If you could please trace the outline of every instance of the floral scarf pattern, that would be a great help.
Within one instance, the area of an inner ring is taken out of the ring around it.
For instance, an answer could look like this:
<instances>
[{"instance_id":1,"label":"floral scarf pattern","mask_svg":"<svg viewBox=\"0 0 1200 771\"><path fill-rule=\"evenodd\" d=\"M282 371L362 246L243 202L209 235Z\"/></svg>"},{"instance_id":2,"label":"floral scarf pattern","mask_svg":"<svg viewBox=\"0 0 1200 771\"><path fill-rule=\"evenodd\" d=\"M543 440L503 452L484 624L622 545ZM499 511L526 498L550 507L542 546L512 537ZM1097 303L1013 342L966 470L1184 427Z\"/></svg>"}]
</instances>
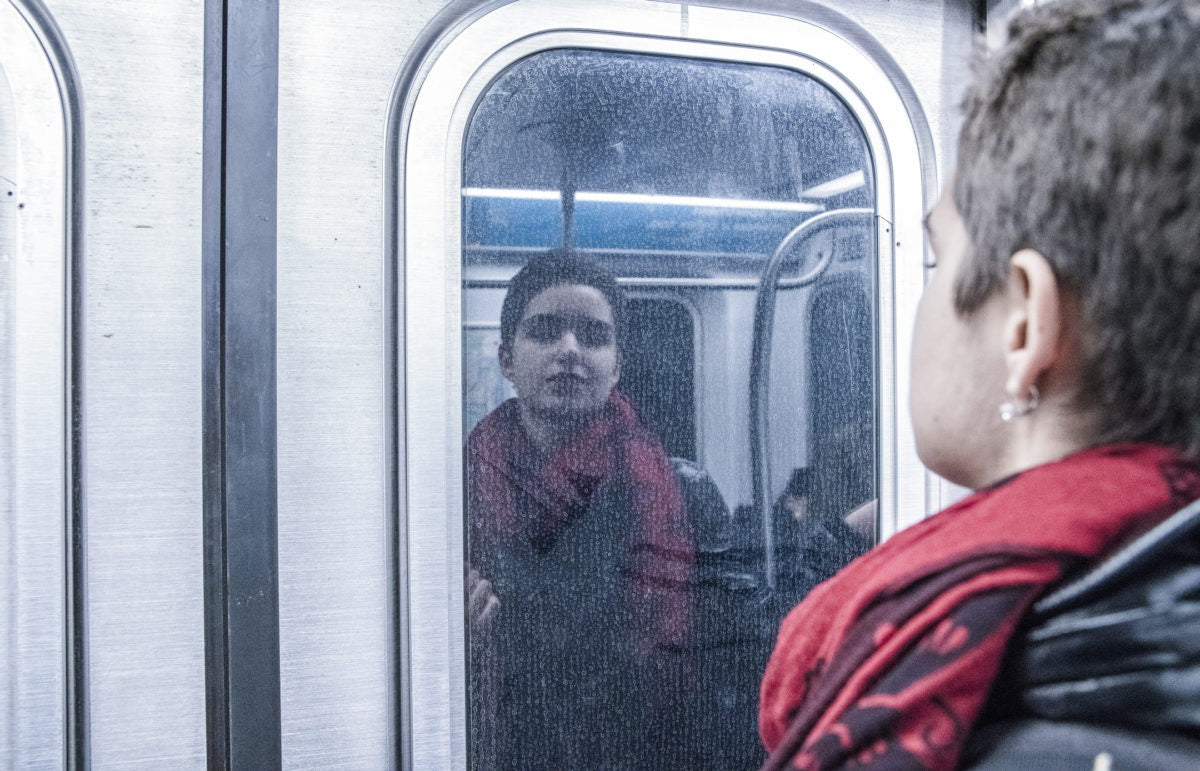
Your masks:
<instances>
[{"instance_id":1,"label":"floral scarf pattern","mask_svg":"<svg viewBox=\"0 0 1200 771\"><path fill-rule=\"evenodd\" d=\"M964 499L930 519L901 532L813 591L784 621L763 680L760 702L760 733L770 755L764 768L828 769L832 768L953 769L1000 667L1008 643L1025 611L1048 588L1147 530L1200 495L1200 468L1170 449L1140 443L1097 447L1026 471Z\"/></svg>"}]
</instances>

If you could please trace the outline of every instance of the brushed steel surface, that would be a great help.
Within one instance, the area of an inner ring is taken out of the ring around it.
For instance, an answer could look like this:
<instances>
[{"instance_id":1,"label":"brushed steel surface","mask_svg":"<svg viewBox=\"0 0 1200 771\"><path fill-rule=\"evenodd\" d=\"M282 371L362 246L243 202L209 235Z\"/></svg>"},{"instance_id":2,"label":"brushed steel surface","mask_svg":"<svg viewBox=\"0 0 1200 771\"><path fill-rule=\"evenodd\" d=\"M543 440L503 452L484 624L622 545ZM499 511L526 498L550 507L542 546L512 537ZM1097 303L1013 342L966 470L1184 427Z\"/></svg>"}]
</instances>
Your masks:
<instances>
[{"instance_id":1,"label":"brushed steel surface","mask_svg":"<svg viewBox=\"0 0 1200 771\"><path fill-rule=\"evenodd\" d=\"M278 434L280 623L283 759L287 768L384 768L394 763L393 648L389 646L389 615L396 610L387 545L393 524L386 505L384 270L385 147L388 111L398 71L416 36L445 2L376 0L337 5L318 0L280 0L278 223Z\"/></svg>"},{"instance_id":2,"label":"brushed steel surface","mask_svg":"<svg viewBox=\"0 0 1200 771\"><path fill-rule=\"evenodd\" d=\"M80 73L88 144L86 163L86 261L84 350L86 475L92 763L96 768L201 767L205 762L201 521L200 265L202 1L159 3L119 0L100 4L84 0L54 0L47 4L65 35Z\"/></svg>"},{"instance_id":3,"label":"brushed steel surface","mask_svg":"<svg viewBox=\"0 0 1200 771\"><path fill-rule=\"evenodd\" d=\"M393 653L388 640L391 565L388 558L386 413L387 310L386 223L381 220L390 169L383 167L388 87L421 29L447 2L409 2L402 9L380 0L335 9L311 0L281 2L279 340L281 648L285 764L302 768L336 761L365 767L392 761L394 720L387 683ZM446 394L457 394L457 374L445 365L457 361L457 266L444 263L458 224L446 222L433 241L409 240L399 288L407 330L405 398L398 407L409 431L401 437L409 459L398 495L409 502L407 566L412 587L412 669L401 674L414 702L410 735L414 765L461 764L461 630L459 581L457 405ZM892 2L837 3L838 10L857 21L891 53L927 116L936 151L946 152L962 70L960 57L971 41L969 3ZM401 207L420 199L440 223L456 205L455 164L444 165L445 126L440 132L407 136L409 192ZM683 14L675 4L623 3L546 9L538 23L582 27L624 25L627 31L678 36ZM920 290L921 237L916 222L937 191L927 183L901 203L899 236L881 233L881 248L896 255L901 288L885 310L887 319L909 319ZM487 23L437 44L478 56L530 31L512 5L456 3L465 17L495 8ZM898 329L889 397L893 435L907 431L907 335ZM912 512L884 527L889 531L921 517L931 505L921 484L907 484L895 494L894 510ZM899 163L906 179L937 179L936 152ZM446 110L452 111L459 91L436 82L441 75L416 66ZM897 450L892 477L921 478L910 449ZM886 119L899 122L905 108L892 100ZM904 438L887 435L883 444L899 448ZM419 206L406 214L409 222L427 213ZM689 27L704 15L692 6ZM621 15L628 9L639 20L628 24Z\"/></svg>"},{"instance_id":4,"label":"brushed steel surface","mask_svg":"<svg viewBox=\"0 0 1200 771\"><path fill-rule=\"evenodd\" d=\"M18 536L14 513L13 486L15 479L15 362L13 333L15 324L10 305L15 289L13 259L16 246L15 227L17 204L14 198L16 191L16 125L15 106L2 61L0 59L0 297L4 298L0 310L0 522L4 523L4 538L0 543L0 630L0 661L3 667L4 687L0 689L0 713L8 718L0 720L0 763L7 767L15 765L14 725L11 717L14 713L14 679L19 670L12 647L15 639L12 628L16 620L16 576L15 555ZM6 51L12 52L14 46L8 42L8 11L3 10L5 21L0 21L0 35L4 35Z\"/></svg>"},{"instance_id":5,"label":"brushed steel surface","mask_svg":"<svg viewBox=\"0 0 1200 771\"><path fill-rule=\"evenodd\" d=\"M974 38L972 0L891 0L884 4L870 0L849 0L827 3L864 27L882 46L895 61L918 95L936 147L937 157L922 160L935 165L933 170L939 183L953 158L955 142L960 121L959 106L968 75L967 62ZM927 207L931 206L939 191L936 186L925 192Z\"/></svg>"},{"instance_id":6,"label":"brushed steel surface","mask_svg":"<svg viewBox=\"0 0 1200 771\"><path fill-rule=\"evenodd\" d=\"M54 71L33 29L12 4L0 5L0 68L4 69L0 113L0 330L0 510L5 532L0 551L5 596L0 631L0 659L3 667L0 766L60 768L64 765L65 626L64 619L66 492L66 264L66 123Z\"/></svg>"}]
</instances>

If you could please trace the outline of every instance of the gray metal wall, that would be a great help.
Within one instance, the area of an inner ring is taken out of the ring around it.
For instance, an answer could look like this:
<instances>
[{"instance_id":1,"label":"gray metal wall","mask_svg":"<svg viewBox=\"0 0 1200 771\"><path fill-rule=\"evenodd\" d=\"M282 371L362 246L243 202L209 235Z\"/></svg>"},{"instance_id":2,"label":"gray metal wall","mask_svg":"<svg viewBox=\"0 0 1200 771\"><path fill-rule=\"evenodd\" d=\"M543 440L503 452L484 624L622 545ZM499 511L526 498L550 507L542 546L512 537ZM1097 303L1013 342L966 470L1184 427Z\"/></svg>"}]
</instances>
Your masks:
<instances>
[{"instance_id":1,"label":"gray metal wall","mask_svg":"<svg viewBox=\"0 0 1200 771\"><path fill-rule=\"evenodd\" d=\"M17 467L22 486L31 483L31 473L55 476L58 486L39 501L21 500L8 526L18 528L8 547L19 555L6 586L16 609L8 615L8 686L15 683L16 711L5 712L12 765L23 767L63 764L69 675L66 619L73 608L67 589L70 482L67 374L71 347L87 351L78 375L87 412L83 432L87 535L87 602L92 759L95 767L197 766L204 762L204 660L200 518L200 181L202 3L53 2L48 11L74 64L83 113L51 91L61 121L86 125L86 155L80 178L66 187L86 190L80 211L87 279L74 293L88 319L78 338L70 336L69 260L63 242L71 224L60 223L59 248L38 250L36 258L58 267L57 293L41 293L41 319L15 304L17 337L41 336L59 360L40 382L26 384L25 398L50 401L61 422L53 426L22 405L4 421L20 455L41 442L57 442L59 456L42 468ZM71 190L37 191L39 175L24 171L14 180L24 211L62 211ZM36 3L17 3L1 8L11 29L18 8L29 25L40 9ZM63 137L49 138L48 160L69 164ZM42 48L61 87L70 64ZM37 373L5 367L4 378L19 385ZM25 219L17 228L19 242L36 232L39 225ZM35 571L28 560L37 553L48 568ZM24 143L17 149L23 160L32 149ZM18 102L17 123L29 119ZM19 54L6 47L0 59Z\"/></svg>"},{"instance_id":2,"label":"gray metal wall","mask_svg":"<svg viewBox=\"0 0 1200 771\"><path fill-rule=\"evenodd\" d=\"M85 194L85 369L86 449L91 746L93 765L156 768L202 764L204 757L204 669L201 545L200 256L202 2L151 3L125 0L116 2L50 4L80 71L86 137Z\"/></svg>"}]
</instances>

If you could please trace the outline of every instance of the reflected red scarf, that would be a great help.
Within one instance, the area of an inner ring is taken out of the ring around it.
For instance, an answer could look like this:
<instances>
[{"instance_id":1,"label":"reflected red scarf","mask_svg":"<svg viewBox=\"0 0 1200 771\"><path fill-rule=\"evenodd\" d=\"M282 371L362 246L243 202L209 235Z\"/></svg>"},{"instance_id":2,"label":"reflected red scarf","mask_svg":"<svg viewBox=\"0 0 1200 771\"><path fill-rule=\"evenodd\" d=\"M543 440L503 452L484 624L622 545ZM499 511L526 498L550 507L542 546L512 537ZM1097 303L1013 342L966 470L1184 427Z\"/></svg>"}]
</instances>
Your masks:
<instances>
[{"instance_id":1,"label":"reflected red scarf","mask_svg":"<svg viewBox=\"0 0 1200 771\"><path fill-rule=\"evenodd\" d=\"M784 621L761 686L760 733L770 755L764 768L822 769L852 767L953 769L1000 666L1007 643L1033 601L1072 570L1094 562L1200 496L1200 469L1170 448L1127 443L1093 449L1024 472L965 499L929 519L894 536L812 592Z\"/></svg>"},{"instance_id":2,"label":"reflected red scarf","mask_svg":"<svg viewBox=\"0 0 1200 771\"><path fill-rule=\"evenodd\" d=\"M644 643L655 647L681 644L692 620L688 585L695 559L683 499L661 442L642 425L630 403L614 391L600 413L550 456L542 460L521 426L519 402L511 398L483 419L468 437L468 501L476 537L503 540L522 539L539 551L550 552L561 533L577 518L587 515L596 489L613 485L625 495L624 501L633 508L639 532L631 534L630 590L632 608L644 621Z\"/></svg>"}]
</instances>

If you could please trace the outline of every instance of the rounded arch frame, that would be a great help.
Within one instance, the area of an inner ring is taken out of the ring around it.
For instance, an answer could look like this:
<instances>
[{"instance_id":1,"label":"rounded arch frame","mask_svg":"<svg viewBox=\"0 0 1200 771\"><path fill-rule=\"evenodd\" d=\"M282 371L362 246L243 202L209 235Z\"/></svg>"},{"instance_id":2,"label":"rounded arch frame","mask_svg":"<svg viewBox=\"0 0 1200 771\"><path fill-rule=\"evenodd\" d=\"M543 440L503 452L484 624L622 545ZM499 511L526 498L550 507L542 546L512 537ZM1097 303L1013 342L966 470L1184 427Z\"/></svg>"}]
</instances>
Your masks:
<instances>
[{"instance_id":1,"label":"rounded arch frame","mask_svg":"<svg viewBox=\"0 0 1200 771\"><path fill-rule=\"evenodd\" d=\"M912 321L923 284L921 216L936 187L931 134L913 90L887 52L856 24L817 3L763 3L760 10L619 0L599 5L582 0L514 0L510 2L453 4L435 21L399 75L389 116L385 233L389 416L390 507L395 521L392 544L398 610L392 636L396 645L401 756L406 767L464 767L465 761L464 621L454 609L463 607L462 465L458 406L450 396L460 391L461 231L459 227L462 137L475 102L492 79L514 62L540 51L566 47L662 54L780 66L810 75L839 95L864 128L876 169L880 362L879 416L881 531L883 537L923 517L930 507L930 484L912 446L907 412L908 371L903 361L910 346Z\"/></svg>"},{"instance_id":2,"label":"rounded arch frame","mask_svg":"<svg viewBox=\"0 0 1200 771\"><path fill-rule=\"evenodd\" d=\"M49 680L35 684L34 692L19 684L9 698L24 700L23 729L40 735L10 736L8 746L17 751L54 752L66 767L87 767L90 761L88 730L88 670L85 578L86 568L83 463L84 442L83 385L83 116L82 95L78 72L65 37L42 0L12 0L0 7L0 63L8 81L13 132L16 138L15 171L3 201L15 204L15 254L12 262L24 291L14 293L18 355L14 365L18 428L15 449L20 463L36 472L16 475L13 525L18 539L38 544L22 552L12 567L15 572L35 570L54 587L16 593L18 623L33 622L34 630L13 655L24 656L22 667L49 674ZM53 594L56 620L21 619L35 603L48 602ZM57 524L57 533L46 530L30 541L35 521Z\"/></svg>"}]
</instances>

